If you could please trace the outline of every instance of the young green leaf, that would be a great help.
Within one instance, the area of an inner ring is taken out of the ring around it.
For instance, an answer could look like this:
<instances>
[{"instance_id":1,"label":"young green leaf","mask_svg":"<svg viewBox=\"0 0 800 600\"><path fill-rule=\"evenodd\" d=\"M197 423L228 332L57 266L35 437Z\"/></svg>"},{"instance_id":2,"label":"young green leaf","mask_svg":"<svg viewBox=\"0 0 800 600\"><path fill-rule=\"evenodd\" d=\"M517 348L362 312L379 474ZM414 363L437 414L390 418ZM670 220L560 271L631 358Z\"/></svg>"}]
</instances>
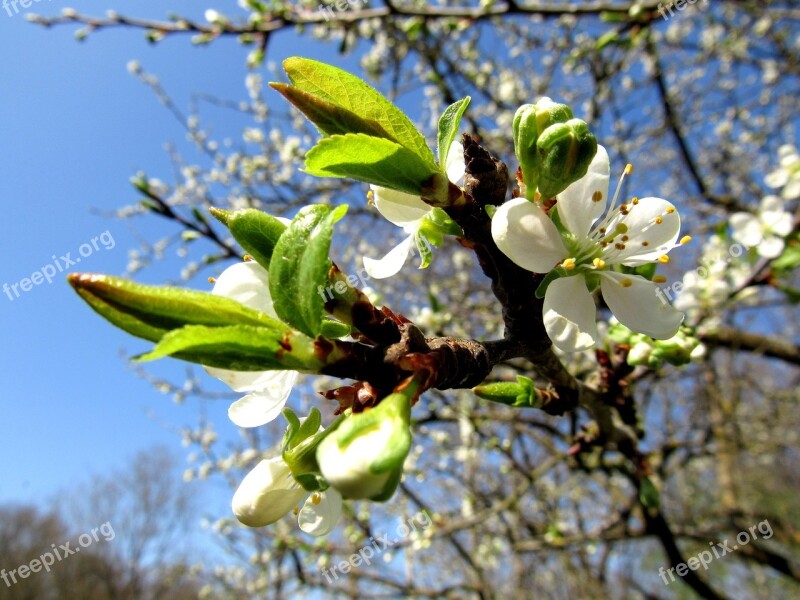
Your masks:
<instances>
[{"instance_id":1,"label":"young green leaf","mask_svg":"<svg viewBox=\"0 0 800 600\"><path fill-rule=\"evenodd\" d=\"M301 90L345 109L365 119L378 123L391 137L426 163L435 164L435 159L423 136L404 113L376 90L359 78L345 71L324 63L300 57L293 57L283 61L283 66L292 84Z\"/></svg>"},{"instance_id":2,"label":"young green leaf","mask_svg":"<svg viewBox=\"0 0 800 600\"><path fill-rule=\"evenodd\" d=\"M363 118L349 110L288 84L272 83L271 86L279 92L292 104L302 112L311 122L315 124L323 135L331 135L353 133L362 133L372 136L396 141L377 121Z\"/></svg>"},{"instance_id":3,"label":"young green leaf","mask_svg":"<svg viewBox=\"0 0 800 600\"><path fill-rule=\"evenodd\" d=\"M79 295L98 313L114 325L135 336L152 341L157 341L170 331L188 325L226 326L231 325L248 325L261 327L282 333L290 330L286 325L258 311L248 308L233 300L203 292L160 286L149 286L106 275L72 273L68 277L68 281Z\"/></svg>"},{"instance_id":4,"label":"young green leaf","mask_svg":"<svg viewBox=\"0 0 800 600\"><path fill-rule=\"evenodd\" d=\"M436 166L425 162L411 151L397 143L390 140L368 136L363 134L336 135L323 139L307 153L305 169L309 174L322 177L346 177L419 196L428 193L442 193L446 199L449 182Z\"/></svg>"},{"instance_id":5,"label":"young green leaf","mask_svg":"<svg viewBox=\"0 0 800 600\"><path fill-rule=\"evenodd\" d=\"M241 371L254 371L290 369L314 372L319 370L324 364L316 354L313 340L297 332L282 333L268 328L245 325L214 327L191 325L167 333L152 351L136 358L143 362L170 356L213 367Z\"/></svg>"},{"instance_id":6,"label":"young green leaf","mask_svg":"<svg viewBox=\"0 0 800 600\"><path fill-rule=\"evenodd\" d=\"M459 130L461 119L472 98L468 96L447 107L441 116L438 123L438 147L439 165L443 172L446 167L449 150Z\"/></svg>"},{"instance_id":7,"label":"young green leaf","mask_svg":"<svg viewBox=\"0 0 800 600\"><path fill-rule=\"evenodd\" d=\"M325 298L319 291L328 281L328 272L331 267L329 253L334 224L343 217L347 210L346 204L336 208L320 205L310 205L301 210L278 241L271 258L269 270L269 283L276 313L287 323L311 337L317 336L321 332Z\"/></svg>"},{"instance_id":8,"label":"young green leaf","mask_svg":"<svg viewBox=\"0 0 800 600\"><path fill-rule=\"evenodd\" d=\"M269 269L270 260L275 246L283 233L286 229L286 225L279 219L256 209L244 209L232 213L227 220L227 224L231 233L244 250L254 258L264 269Z\"/></svg>"}]
</instances>

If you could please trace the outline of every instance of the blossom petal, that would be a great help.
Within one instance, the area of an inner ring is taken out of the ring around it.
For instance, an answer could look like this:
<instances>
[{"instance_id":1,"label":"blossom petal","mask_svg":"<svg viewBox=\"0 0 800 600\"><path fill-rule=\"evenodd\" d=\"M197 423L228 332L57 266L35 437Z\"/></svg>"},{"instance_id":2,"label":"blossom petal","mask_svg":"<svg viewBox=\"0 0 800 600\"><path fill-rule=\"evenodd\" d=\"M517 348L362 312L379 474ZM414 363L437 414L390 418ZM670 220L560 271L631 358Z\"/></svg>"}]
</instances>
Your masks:
<instances>
[{"instance_id":1,"label":"blossom petal","mask_svg":"<svg viewBox=\"0 0 800 600\"><path fill-rule=\"evenodd\" d=\"M211 376L216 377L237 392L250 392L265 389L273 390L276 395L280 389L289 388L296 382L297 372L293 371L236 371L211 367L203 367Z\"/></svg>"},{"instance_id":2,"label":"blossom petal","mask_svg":"<svg viewBox=\"0 0 800 600\"><path fill-rule=\"evenodd\" d=\"M780 256L784 248L785 243L782 237L774 236L766 236L757 247L758 254L762 257L771 259Z\"/></svg>"},{"instance_id":3,"label":"blossom petal","mask_svg":"<svg viewBox=\"0 0 800 600\"><path fill-rule=\"evenodd\" d=\"M748 247L757 247L762 240L762 235L761 226L757 217L747 212L739 212L732 214L729 218L729 222L731 226L733 239Z\"/></svg>"},{"instance_id":4,"label":"blossom petal","mask_svg":"<svg viewBox=\"0 0 800 600\"><path fill-rule=\"evenodd\" d=\"M275 457L258 463L245 477L237 489L232 499L232 509L238 520L249 527L260 527L273 523L291 511L303 498L307 493L294 481L288 466L281 457Z\"/></svg>"},{"instance_id":5,"label":"blossom petal","mask_svg":"<svg viewBox=\"0 0 800 600\"><path fill-rule=\"evenodd\" d=\"M625 245L622 250L609 246L602 258L629 266L636 266L656 261L662 255L667 253L674 247L680 233L680 217L673 204L660 198L646 197L638 200L637 204L627 203L627 215L618 214L608 225L608 232L614 231L621 223L628 229L625 234L629 240L623 242L619 237L616 241Z\"/></svg>"},{"instance_id":6,"label":"blossom petal","mask_svg":"<svg viewBox=\"0 0 800 600\"><path fill-rule=\"evenodd\" d=\"M782 197L787 200L792 200L800 197L800 177L796 177L789 181L786 185L781 192Z\"/></svg>"},{"instance_id":7,"label":"blossom petal","mask_svg":"<svg viewBox=\"0 0 800 600\"><path fill-rule=\"evenodd\" d=\"M381 279L391 277L400 271L408 256L411 246L414 241L414 236L410 235L402 242L389 252L382 258L378 260L366 257L363 258L364 267L370 277L377 279Z\"/></svg>"},{"instance_id":8,"label":"blossom petal","mask_svg":"<svg viewBox=\"0 0 800 600\"><path fill-rule=\"evenodd\" d=\"M265 424L277 418L284 406L296 381L299 374L294 371L269 371L263 373L259 381L261 387L256 388L253 392L234 402L228 409L228 415L232 422L240 427L257 427Z\"/></svg>"},{"instance_id":9,"label":"blossom petal","mask_svg":"<svg viewBox=\"0 0 800 600\"><path fill-rule=\"evenodd\" d=\"M763 198L759 210L759 216L763 229L782 237L787 236L793 230L793 218L792 214L784 210L784 200L778 196L768 195Z\"/></svg>"},{"instance_id":10,"label":"blossom petal","mask_svg":"<svg viewBox=\"0 0 800 600\"><path fill-rule=\"evenodd\" d=\"M546 273L553 269L558 263L567 257L567 252L562 242L556 226L540 207L522 197L507 202L498 208L492 219L491 228L492 236L498 248L515 263L526 270L538 273Z\"/></svg>"},{"instance_id":11,"label":"blossom petal","mask_svg":"<svg viewBox=\"0 0 800 600\"><path fill-rule=\"evenodd\" d=\"M376 186L370 186L373 193L373 202L382 216L395 225L404 228L419 221L430 212L431 207L422 201L420 197L398 191Z\"/></svg>"},{"instance_id":12,"label":"blossom petal","mask_svg":"<svg viewBox=\"0 0 800 600\"><path fill-rule=\"evenodd\" d=\"M336 525L341 518L342 510L342 497L340 493L331 487L327 491L311 494L304 504L298 515L298 523L301 530L311 535L318 536L327 535Z\"/></svg>"},{"instance_id":13,"label":"blossom petal","mask_svg":"<svg viewBox=\"0 0 800 600\"><path fill-rule=\"evenodd\" d=\"M782 187L788 183L789 179L789 174L787 170L783 169L778 169L771 172L765 176L764 180L766 185L774 189Z\"/></svg>"},{"instance_id":14,"label":"blossom petal","mask_svg":"<svg viewBox=\"0 0 800 600\"><path fill-rule=\"evenodd\" d=\"M269 291L268 271L254 261L237 263L225 269L222 274L218 276L211 293L235 300L252 309L261 311L272 317L277 318Z\"/></svg>"},{"instance_id":15,"label":"blossom petal","mask_svg":"<svg viewBox=\"0 0 800 600\"><path fill-rule=\"evenodd\" d=\"M445 170L449 180L453 183L458 185L465 176L465 165L463 144L455 140L451 145L447 155Z\"/></svg>"},{"instance_id":16,"label":"blossom petal","mask_svg":"<svg viewBox=\"0 0 800 600\"><path fill-rule=\"evenodd\" d=\"M594 346L598 336L596 318L596 305L586 286L586 281L582 275L559 278L550 283L546 291L543 308L543 321L549 337L558 348L566 352L575 352L585 350Z\"/></svg>"},{"instance_id":17,"label":"blossom petal","mask_svg":"<svg viewBox=\"0 0 800 600\"><path fill-rule=\"evenodd\" d=\"M585 176L573 183L558 195L557 208L562 223L579 239L587 236L593 223L603 214L609 201L608 195L609 187L610 167L608 154L603 146L598 145L596 154ZM594 200L596 192L598 200Z\"/></svg>"},{"instance_id":18,"label":"blossom petal","mask_svg":"<svg viewBox=\"0 0 800 600\"><path fill-rule=\"evenodd\" d=\"M601 271L601 289L603 297L614 315L621 323L633 331L645 334L657 339L668 339L676 334L684 318L684 314L672 307L663 296L656 284L642 277L607 271Z\"/></svg>"}]
</instances>

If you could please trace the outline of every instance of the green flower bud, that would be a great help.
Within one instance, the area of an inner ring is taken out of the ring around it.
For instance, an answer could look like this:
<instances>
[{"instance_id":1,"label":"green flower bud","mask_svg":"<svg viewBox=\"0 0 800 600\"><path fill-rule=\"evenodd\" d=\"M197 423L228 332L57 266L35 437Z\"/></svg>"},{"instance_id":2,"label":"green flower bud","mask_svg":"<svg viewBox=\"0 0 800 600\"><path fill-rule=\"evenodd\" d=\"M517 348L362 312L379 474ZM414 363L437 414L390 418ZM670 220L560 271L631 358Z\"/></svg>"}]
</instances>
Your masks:
<instances>
[{"instance_id":1,"label":"green flower bud","mask_svg":"<svg viewBox=\"0 0 800 600\"><path fill-rule=\"evenodd\" d=\"M532 200L538 184L541 159L537 147L537 141L542 132L552 125L558 123L563 123L573 118L571 109L566 105L553 102L549 97L543 97L535 104L527 104L520 107L515 114L512 125L514 136L515 152L519 162L522 174L523 195L527 198Z\"/></svg>"},{"instance_id":2,"label":"green flower bud","mask_svg":"<svg viewBox=\"0 0 800 600\"><path fill-rule=\"evenodd\" d=\"M536 389L532 380L522 376L517 376L517 383L511 382L497 382L481 385L473 388L473 392L479 397L487 400L512 406L540 407L542 403L541 393Z\"/></svg>"},{"instance_id":3,"label":"green flower bud","mask_svg":"<svg viewBox=\"0 0 800 600\"><path fill-rule=\"evenodd\" d=\"M651 357L653 349L650 343L644 342L639 342L632 346L632 347L628 354L627 361L630 366L646 365Z\"/></svg>"},{"instance_id":4,"label":"green flower bud","mask_svg":"<svg viewBox=\"0 0 800 600\"><path fill-rule=\"evenodd\" d=\"M383 399L379 405L362 413L353 414L345 419L342 424L318 445L316 456L321 472L331 487L335 488L345 498L385 501L393 495L402 475L403 465L411 445L409 400L403 393L394 393Z\"/></svg>"},{"instance_id":5,"label":"green flower bud","mask_svg":"<svg viewBox=\"0 0 800 600\"><path fill-rule=\"evenodd\" d=\"M585 122L579 119L571 119L564 123L557 123L547 128L539 137L536 143L541 163L538 187L542 198L552 198L585 175L597 151L597 141Z\"/></svg>"}]
</instances>

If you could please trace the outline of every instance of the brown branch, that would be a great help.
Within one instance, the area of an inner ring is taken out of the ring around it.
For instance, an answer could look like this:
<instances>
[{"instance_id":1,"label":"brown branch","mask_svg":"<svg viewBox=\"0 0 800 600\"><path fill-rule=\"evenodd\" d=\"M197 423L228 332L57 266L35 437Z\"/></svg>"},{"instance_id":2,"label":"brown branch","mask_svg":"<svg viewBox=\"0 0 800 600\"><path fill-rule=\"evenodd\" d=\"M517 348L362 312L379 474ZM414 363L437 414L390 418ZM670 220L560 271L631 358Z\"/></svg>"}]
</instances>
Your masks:
<instances>
[{"instance_id":1,"label":"brown branch","mask_svg":"<svg viewBox=\"0 0 800 600\"><path fill-rule=\"evenodd\" d=\"M777 358L795 365L800 366L800 347L785 339L773 337L726 328L721 328L712 332L700 333L698 337L705 345L729 348L733 350L748 351L772 358Z\"/></svg>"}]
</instances>

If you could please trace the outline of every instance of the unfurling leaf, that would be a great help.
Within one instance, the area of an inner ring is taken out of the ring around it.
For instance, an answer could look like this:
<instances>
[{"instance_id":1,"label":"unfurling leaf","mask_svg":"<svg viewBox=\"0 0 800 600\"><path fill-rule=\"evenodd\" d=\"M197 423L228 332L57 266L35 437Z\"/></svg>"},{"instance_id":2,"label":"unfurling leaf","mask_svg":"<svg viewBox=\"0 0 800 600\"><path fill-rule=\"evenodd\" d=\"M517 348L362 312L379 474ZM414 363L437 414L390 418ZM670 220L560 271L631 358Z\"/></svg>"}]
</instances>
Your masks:
<instances>
[{"instance_id":1,"label":"unfurling leaf","mask_svg":"<svg viewBox=\"0 0 800 600\"><path fill-rule=\"evenodd\" d=\"M255 209L245 209L234 212L228 217L227 224L231 233L244 250L254 258L264 269L269 269L271 257L275 247L287 227L280 219Z\"/></svg>"},{"instance_id":2,"label":"unfurling leaf","mask_svg":"<svg viewBox=\"0 0 800 600\"><path fill-rule=\"evenodd\" d=\"M317 291L328 283L328 273L331 267L329 253L334 224L348 211L346 205L335 208L321 205L312 205L303 208L282 235L275 246L269 265L269 285L275 311L282 320L311 337L315 337L321 332L324 309L324 297Z\"/></svg>"},{"instance_id":3,"label":"unfurling leaf","mask_svg":"<svg viewBox=\"0 0 800 600\"><path fill-rule=\"evenodd\" d=\"M371 121L379 125L388 136L385 138L396 142L407 149L425 163L435 166L435 159L423 136L404 113L380 93L358 77L330 65L301 57L293 57L283 61L283 66L293 86L302 92L339 107L359 117L365 121ZM321 111L323 105L319 104L313 112L314 118L306 112L310 120L322 128L319 122L330 122L330 116ZM285 93L285 86L277 83L278 88L292 103L299 95L290 96ZM364 132L359 129L351 129L347 133Z\"/></svg>"},{"instance_id":4,"label":"unfurling leaf","mask_svg":"<svg viewBox=\"0 0 800 600\"><path fill-rule=\"evenodd\" d=\"M275 330L262 327L242 325L222 327L212 327L191 325L167 333L152 351L139 357L138 361L148 361L170 356L213 367L238 371L261 371L273 369L284 369L314 372L319 370L325 363L316 353L314 341L301 333L289 330L283 333Z\"/></svg>"},{"instance_id":5,"label":"unfurling leaf","mask_svg":"<svg viewBox=\"0 0 800 600\"><path fill-rule=\"evenodd\" d=\"M322 177L349 178L419 196L433 198L439 203L447 203L450 183L436 165L426 162L414 153L398 143L390 140L368 136L363 134L333 135L322 140L307 153L305 169L309 174Z\"/></svg>"},{"instance_id":6,"label":"unfurling leaf","mask_svg":"<svg viewBox=\"0 0 800 600\"><path fill-rule=\"evenodd\" d=\"M438 123L438 147L439 165L443 171L446 167L449 150L458 132L461 120L464 113L469 105L471 98L468 96L447 107L441 116Z\"/></svg>"},{"instance_id":7,"label":"unfurling leaf","mask_svg":"<svg viewBox=\"0 0 800 600\"><path fill-rule=\"evenodd\" d=\"M236 301L208 293L163 286L149 286L106 275L73 273L67 279L79 295L99 314L114 325L135 336L152 341L158 341L170 331L189 325L201 325L212 327L239 325L254 326L281 333L291 331L285 324L258 311L248 308Z\"/></svg>"},{"instance_id":8,"label":"unfurling leaf","mask_svg":"<svg viewBox=\"0 0 800 600\"><path fill-rule=\"evenodd\" d=\"M479 397L490 401L518 407L530 407L537 408L541 406L542 402L541 394L536 388L533 381L529 378L521 376L517 376L517 382L496 382L485 384L473 388L473 392Z\"/></svg>"}]
</instances>

